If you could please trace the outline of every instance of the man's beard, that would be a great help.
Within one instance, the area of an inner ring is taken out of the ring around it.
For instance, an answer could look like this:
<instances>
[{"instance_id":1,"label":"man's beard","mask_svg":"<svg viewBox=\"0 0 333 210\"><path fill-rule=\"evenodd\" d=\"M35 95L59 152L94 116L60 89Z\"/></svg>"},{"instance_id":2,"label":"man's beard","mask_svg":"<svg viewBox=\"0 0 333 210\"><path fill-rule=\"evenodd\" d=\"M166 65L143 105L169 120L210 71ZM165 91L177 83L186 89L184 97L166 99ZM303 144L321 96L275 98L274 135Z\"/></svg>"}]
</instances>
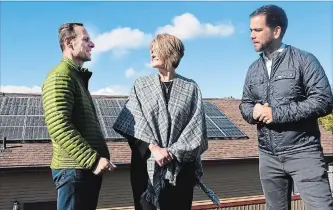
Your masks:
<instances>
[{"instance_id":1,"label":"man's beard","mask_svg":"<svg viewBox=\"0 0 333 210\"><path fill-rule=\"evenodd\" d=\"M273 38L271 38L264 44L263 44L259 50L261 52L269 50L271 47L273 42Z\"/></svg>"}]
</instances>

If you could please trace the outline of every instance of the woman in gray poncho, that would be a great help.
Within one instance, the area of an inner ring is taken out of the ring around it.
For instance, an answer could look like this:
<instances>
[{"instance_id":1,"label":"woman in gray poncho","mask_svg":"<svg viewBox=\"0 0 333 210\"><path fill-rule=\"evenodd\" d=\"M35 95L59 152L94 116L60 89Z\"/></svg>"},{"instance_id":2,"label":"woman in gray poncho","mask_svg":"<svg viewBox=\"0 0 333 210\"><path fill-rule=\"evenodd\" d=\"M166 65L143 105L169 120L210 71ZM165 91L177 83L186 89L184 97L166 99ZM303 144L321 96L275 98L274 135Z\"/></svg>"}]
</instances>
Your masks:
<instances>
[{"instance_id":1,"label":"woman in gray poncho","mask_svg":"<svg viewBox=\"0 0 333 210\"><path fill-rule=\"evenodd\" d=\"M131 168L131 181L135 206L135 210L153 210L157 209L166 210L191 210L194 186L198 184L211 198L218 199L215 195L201 183L201 178L203 174L200 155L208 149L207 134L204 109L200 90L196 82L175 73L175 70L178 66L184 54L184 45L177 37L167 34L160 34L151 42L150 49L152 67L157 68L159 73L153 75L142 77L136 80L126 104L119 115L113 127L117 132L127 138L132 151Z\"/></svg>"}]
</instances>

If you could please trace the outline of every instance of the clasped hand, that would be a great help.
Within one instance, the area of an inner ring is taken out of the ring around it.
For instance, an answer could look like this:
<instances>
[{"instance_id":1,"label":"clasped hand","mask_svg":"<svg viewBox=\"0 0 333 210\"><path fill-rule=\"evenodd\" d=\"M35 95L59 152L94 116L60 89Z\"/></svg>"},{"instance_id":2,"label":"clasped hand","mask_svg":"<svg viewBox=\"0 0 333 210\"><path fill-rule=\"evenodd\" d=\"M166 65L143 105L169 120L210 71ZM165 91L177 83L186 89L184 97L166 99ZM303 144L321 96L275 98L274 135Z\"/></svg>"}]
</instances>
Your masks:
<instances>
[{"instance_id":1,"label":"clasped hand","mask_svg":"<svg viewBox=\"0 0 333 210\"><path fill-rule=\"evenodd\" d=\"M167 148L162 148L156 145L151 144L150 143L149 148L152 154L155 159L155 160L160 167L162 167L166 165L172 161L174 157L173 156L168 150Z\"/></svg>"},{"instance_id":2,"label":"clasped hand","mask_svg":"<svg viewBox=\"0 0 333 210\"><path fill-rule=\"evenodd\" d=\"M268 103L266 103L263 105L262 105L258 103L254 106L253 113L253 119L257 120L264 123L269 124L273 122L272 112L272 108L271 107L270 108Z\"/></svg>"}]
</instances>

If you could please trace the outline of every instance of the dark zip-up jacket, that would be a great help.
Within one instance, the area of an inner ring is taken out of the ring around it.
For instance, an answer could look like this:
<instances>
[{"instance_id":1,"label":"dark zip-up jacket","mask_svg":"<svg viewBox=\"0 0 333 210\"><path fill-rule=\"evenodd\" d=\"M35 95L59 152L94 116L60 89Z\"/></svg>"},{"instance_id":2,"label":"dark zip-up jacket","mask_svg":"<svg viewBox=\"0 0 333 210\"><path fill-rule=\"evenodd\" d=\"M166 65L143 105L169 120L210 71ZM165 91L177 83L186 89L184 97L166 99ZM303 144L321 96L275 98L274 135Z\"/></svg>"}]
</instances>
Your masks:
<instances>
[{"instance_id":1,"label":"dark zip-up jacket","mask_svg":"<svg viewBox=\"0 0 333 210\"><path fill-rule=\"evenodd\" d=\"M245 81L243 92L242 101L239 108L244 119L251 124L257 124L258 138L259 142L258 145L260 150L272 154L280 154L292 152L312 147L316 147L321 148L320 139L320 132L318 124L318 118L333 112L333 100L331 88L327 77L318 59L312 54L301 50L290 45L286 45L285 49L281 52L273 56L271 74L269 78L263 55L263 53L249 68ZM273 122L270 124L259 122L253 119L253 109L256 103L264 104L268 103L272 109Z\"/></svg>"}]
</instances>

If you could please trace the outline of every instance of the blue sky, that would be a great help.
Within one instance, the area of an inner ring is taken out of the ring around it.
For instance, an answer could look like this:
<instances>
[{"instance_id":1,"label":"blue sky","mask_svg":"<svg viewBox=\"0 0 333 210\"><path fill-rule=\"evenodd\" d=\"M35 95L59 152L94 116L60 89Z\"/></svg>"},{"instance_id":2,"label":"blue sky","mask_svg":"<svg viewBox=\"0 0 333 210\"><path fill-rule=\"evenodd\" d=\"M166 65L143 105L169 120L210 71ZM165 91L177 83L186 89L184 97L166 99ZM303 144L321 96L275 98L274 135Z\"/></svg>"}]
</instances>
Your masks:
<instances>
[{"instance_id":1,"label":"blue sky","mask_svg":"<svg viewBox=\"0 0 333 210\"><path fill-rule=\"evenodd\" d=\"M93 51L93 61L85 64L93 73L89 89L94 94L128 94L135 78L157 72L149 67L149 53L148 44L152 37L159 31L174 33L182 39L186 48L184 57L177 71L181 75L194 79L199 84L204 97L241 97L243 84L248 66L259 56L253 49L249 34L249 14L256 9L267 2L1 2L1 61L1 92L39 92L42 83L46 75L61 59L61 53L58 41L57 32L60 25L65 22L81 22L85 24L97 46ZM283 42L313 53L319 60L324 68L332 85L332 37L333 17L332 10L333 2L268 2L283 7L288 15L289 26Z\"/></svg>"}]
</instances>

